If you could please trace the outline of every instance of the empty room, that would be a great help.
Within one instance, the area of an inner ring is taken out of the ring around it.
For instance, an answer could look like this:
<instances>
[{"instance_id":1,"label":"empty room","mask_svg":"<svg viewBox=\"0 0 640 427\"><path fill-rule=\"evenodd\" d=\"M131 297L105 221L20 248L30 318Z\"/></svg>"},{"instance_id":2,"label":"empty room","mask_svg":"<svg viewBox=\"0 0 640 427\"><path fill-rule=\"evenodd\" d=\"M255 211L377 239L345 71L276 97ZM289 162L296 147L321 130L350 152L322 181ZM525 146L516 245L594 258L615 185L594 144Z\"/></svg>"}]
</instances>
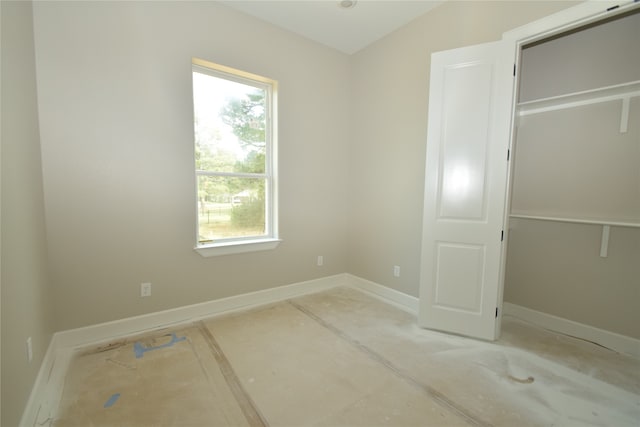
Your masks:
<instances>
[{"instance_id":1,"label":"empty room","mask_svg":"<svg viewBox=\"0 0 640 427\"><path fill-rule=\"evenodd\" d=\"M637 426L640 422L640 48L640 3L636 1L268 1L1 1L1 426L17 426Z\"/></svg>"}]
</instances>

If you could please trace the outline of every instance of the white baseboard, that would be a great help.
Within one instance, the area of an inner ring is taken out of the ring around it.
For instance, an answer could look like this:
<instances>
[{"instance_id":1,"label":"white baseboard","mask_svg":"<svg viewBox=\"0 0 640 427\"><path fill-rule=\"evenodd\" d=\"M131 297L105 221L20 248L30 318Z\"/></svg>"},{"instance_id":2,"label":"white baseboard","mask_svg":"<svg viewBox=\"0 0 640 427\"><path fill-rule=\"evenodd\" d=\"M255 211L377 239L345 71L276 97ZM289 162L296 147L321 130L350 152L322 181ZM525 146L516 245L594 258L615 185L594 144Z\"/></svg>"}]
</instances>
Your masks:
<instances>
[{"instance_id":1,"label":"white baseboard","mask_svg":"<svg viewBox=\"0 0 640 427\"><path fill-rule=\"evenodd\" d=\"M636 357L640 357L640 340L573 321L531 309L504 301L503 306L503 314L512 316L526 321L544 328L582 339L590 341L611 349L615 351Z\"/></svg>"},{"instance_id":2,"label":"white baseboard","mask_svg":"<svg viewBox=\"0 0 640 427\"><path fill-rule=\"evenodd\" d=\"M75 349L86 346L99 344L106 341L173 326L190 323L205 318L272 303L333 288L337 286L349 286L345 273L326 277L239 295L123 319L55 333L52 338L44 358L20 423L21 427L31 427L39 425L47 425L54 417L60 401L66 373Z\"/></svg>"},{"instance_id":3,"label":"white baseboard","mask_svg":"<svg viewBox=\"0 0 640 427\"><path fill-rule=\"evenodd\" d=\"M20 427L34 427L52 424L53 419L60 402L62 396L61 392L64 385L64 381L73 353L73 349L69 348L61 348L57 342L56 335L54 334L45 355L20 422Z\"/></svg>"},{"instance_id":4,"label":"white baseboard","mask_svg":"<svg viewBox=\"0 0 640 427\"><path fill-rule=\"evenodd\" d=\"M40 408L40 404L43 400L43 392L47 387L48 377L54 365L55 355L54 355L56 346L54 343L55 337L52 336L39 370L26 405L24 409L20 423L20 427L36 425L36 419Z\"/></svg>"},{"instance_id":5,"label":"white baseboard","mask_svg":"<svg viewBox=\"0 0 640 427\"><path fill-rule=\"evenodd\" d=\"M203 318L280 301L298 296L321 291L346 284L345 274L331 276L229 297L152 313L56 333L57 342L60 347L77 347L100 343L104 341L173 326L189 323Z\"/></svg>"},{"instance_id":6,"label":"white baseboard","mask_svg":"<svg viewBox=\"0 0 640 427\"><path fill-rule=\"evenodd\" d=\"M361 290L380 298L386 302L391 303L412 314L417 315L419 307L419 300L418 298L368 280L347 273L345 275L347 285Z\"/></svg>"}]
</instances>

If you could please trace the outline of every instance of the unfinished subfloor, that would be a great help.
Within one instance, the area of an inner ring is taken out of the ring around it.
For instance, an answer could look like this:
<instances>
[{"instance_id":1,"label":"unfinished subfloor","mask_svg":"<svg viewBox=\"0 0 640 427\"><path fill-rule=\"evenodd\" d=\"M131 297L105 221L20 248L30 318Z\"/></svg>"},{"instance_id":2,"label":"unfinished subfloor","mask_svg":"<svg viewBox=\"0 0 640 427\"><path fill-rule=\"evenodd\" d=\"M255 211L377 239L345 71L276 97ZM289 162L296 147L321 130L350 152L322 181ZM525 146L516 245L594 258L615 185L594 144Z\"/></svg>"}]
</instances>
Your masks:
<instances>
[{"instance_id":1,"label":"unfinished subfloor","mask_svg":"<svg viewBox=\"0 0 640 427\"><path fill-rule=\"evenodd\" d=\"M68 371L54 426L437 426L459 425L632 426L640 425L640 361L586 342L550 332L508 317L503 320L503 335L496 344L419 329L413 315L352 288L338 288L246 311L218 317L77 352Z\"/></svg>"}]
</instances>

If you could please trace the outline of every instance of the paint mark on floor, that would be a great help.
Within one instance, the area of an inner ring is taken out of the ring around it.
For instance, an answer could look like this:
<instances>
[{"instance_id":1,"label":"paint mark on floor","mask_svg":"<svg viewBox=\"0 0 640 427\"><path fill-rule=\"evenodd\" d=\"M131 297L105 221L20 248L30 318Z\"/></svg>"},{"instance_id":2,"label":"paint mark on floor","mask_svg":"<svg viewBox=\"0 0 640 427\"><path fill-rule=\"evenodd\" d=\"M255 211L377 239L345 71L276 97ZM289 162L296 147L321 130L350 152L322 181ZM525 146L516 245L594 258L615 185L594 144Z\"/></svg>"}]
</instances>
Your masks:
<instances>
[{"instance_id":1,"label":"paint mark on floor","mask_svg":"<svg viewBox=\"0 0 640 427\"><path fill-rule=\"evenodd\" d=\"M141 358L147 352L164 348L172 347L175 343L186 340L186 336L178 338L175 333L171 333L171 340L167 343L161 345L148 347L144 347L139 341L134 343L134 350L136 358Z\"/></svg>"},{"instance_id":2,"label":"paint mark on floor","mask_svg":"<svg viewBox=\"0 0 640 427\"><path fill-rule=\"evenodd\" d=\"M115 393L105 402L104 407L104 408L108 408L114 405L119 398L120 397L120 393Z\"/></svg>"},{"instance_id":3,"label":"paint mark on floor","mask_svg":"<svg viewBox=\"0 0 640 427\"><path fill-rule=\"evenodd\" d=\"M106 361L122 367L131 370L133 370L138 369L134 366L132 366L127 364L111 358L107 358Z\"/></svg>"},{"instance_id":4,"label":"paint mark on floor","mask_svg":"<svg viewBox=\"0 0 640 427\"><path fill-rule=\"evenodd\" d=\"M127 342L126 340L123 340L111 343L110 343L104 346L99 347L92 352L94 353L100 353L110 351L124 346L128 343Z\"/></svg>"},{"instance_id":5,"label":"paint mark on floor","mask_svg":"<svg viewBox=\"0 0 640 427\"><path fill-rule=\"evenodd\" d=\"M534 382L534 377L530 376L528 378L522 379L514 377L515 376L508 375L508 378L513 381L524 384L530 384Z\"/></svg>"}]
</instances>

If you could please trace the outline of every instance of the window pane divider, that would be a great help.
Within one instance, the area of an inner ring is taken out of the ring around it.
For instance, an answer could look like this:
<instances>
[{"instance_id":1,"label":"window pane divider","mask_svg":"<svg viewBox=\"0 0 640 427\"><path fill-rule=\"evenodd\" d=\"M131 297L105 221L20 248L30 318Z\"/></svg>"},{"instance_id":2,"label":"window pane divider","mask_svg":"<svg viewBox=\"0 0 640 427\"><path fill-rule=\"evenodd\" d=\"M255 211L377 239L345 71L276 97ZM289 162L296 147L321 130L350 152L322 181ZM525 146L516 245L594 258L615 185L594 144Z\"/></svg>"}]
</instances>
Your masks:
<instances>
[{"instance_id":1,"label":"window pane divider","mask_svg":"<svg viewBox=\"0 0 640 427\"><path fill-rule=\"evenodd\" d=\"M196 173L199 176L213 176L228 177L251 178L268 178L270 175L263 173L252 173L230 172L217 172L211 171L197 170Z\"/></svg>"}]
</instances>

